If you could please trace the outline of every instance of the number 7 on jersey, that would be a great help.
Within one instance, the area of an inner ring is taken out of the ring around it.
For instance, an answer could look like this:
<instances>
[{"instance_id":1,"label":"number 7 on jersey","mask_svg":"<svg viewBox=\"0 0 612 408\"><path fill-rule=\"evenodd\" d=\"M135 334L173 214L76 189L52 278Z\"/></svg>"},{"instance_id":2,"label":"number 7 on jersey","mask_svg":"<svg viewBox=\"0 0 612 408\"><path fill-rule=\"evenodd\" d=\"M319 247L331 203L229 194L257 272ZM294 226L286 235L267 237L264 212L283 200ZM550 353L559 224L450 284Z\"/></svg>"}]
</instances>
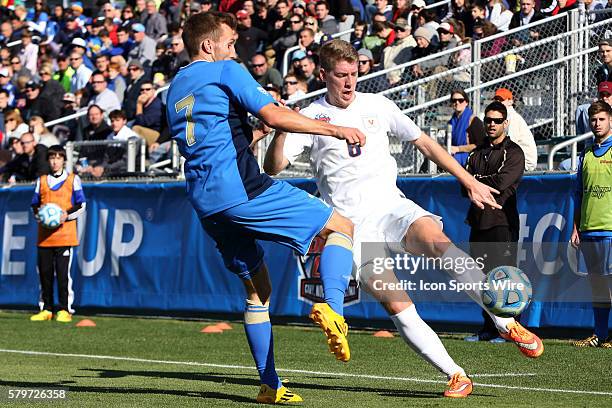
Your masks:
<instances>
[{"instance_id":1,"label":"number 7 on jersey","mask_svg":"<svg viewBox=\"0 0 612 408\"><path fill-rule=\"evenodd\" d=\"M192 116L193 108L195 104L195 99L192 93L175 103L175 110L178 115L180 111L185 110L185 117L187 122L186 129L186 140L187 146L191 146L196 143L195 134L195 124L193 121Z\"/></svg>"}]
</instances>

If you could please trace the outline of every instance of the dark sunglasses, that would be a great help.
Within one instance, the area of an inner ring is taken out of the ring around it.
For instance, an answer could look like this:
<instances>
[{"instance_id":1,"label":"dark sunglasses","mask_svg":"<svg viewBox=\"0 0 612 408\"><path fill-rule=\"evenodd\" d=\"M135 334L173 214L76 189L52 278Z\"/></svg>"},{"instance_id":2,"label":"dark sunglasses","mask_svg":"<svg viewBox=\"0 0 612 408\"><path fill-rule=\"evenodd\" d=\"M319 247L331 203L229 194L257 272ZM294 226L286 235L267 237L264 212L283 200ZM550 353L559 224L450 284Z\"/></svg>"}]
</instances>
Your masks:
<instances>
[{"instance_id":1,"label":"dark sunglasses","mask_svg":"<svg viewBox=\"0 0 612 408\"><path fill-rule=\"evenodd\" d=\"M484 120L484 124L488 125L492 123L494 123L498 125L500 125L506 120L502 118L497 118L485 117Z\"/></svg>"},{"instance_id":2,"label":"dark sunglasses","mask_svg":"<svg viewBox=\"0 0 612 408\"><path fill-rule=\"evenodd\" d=\"M365 65L369 63L371 61L367 60L359 60L359 64L361 65Z\"/></svg>"},{"instance_id":3,"label":"dark sunglasses","mask_svg":"<svg viewBox=\"0 0 612 408\"><path fill-rule=\"evenodd\" d=\"M450 104L459 103L464 103L466 100L463 98L451 98L450 102L452 103Z\"/></svg>"},{"instance_id":4,"label":"dark sunglasses","mask_svg":"<svg viewBox=\"0 0 612 408\"><path fill-rule=\"evenodd\" d=\"M395 31L400 32L405 32L406 30L406 29L401 27L397 27L396 26Z\"/></svg>"},{"instance_id":5,"label":"dark sunglasses","mask_svg":"<svg viewBox=\"0 0 612 408\"><path fill-rule=\"evenodd\" d=\"M11 61L11 63L12 65L16 65L22 63L19 61Z\"/></svg>"},{"instance_id":6,"label":"dark sunglasses","mask_svg":"<svg viewBox=\"0 0 612 408\"><path fill-rule=\"evenodd\" d=\"M301 20L291 20L289 21L293 24L297 24L301 23Z\"/></svg>"},{"instance_id":7,"label":"dark sunglasses","mask_svg":"<svg viewBox=\"0 0 612 408\"><path fill-rule=\"evenodd\" d=\"M267 64L263 63L261 64L252 64L252 67L257 68L262 67Z\"/></svg>"},{"instance_id":8,"label":"dark sunglasses","mask_svg":"<svg viewBox=\"0 0 612 408\"><path fill-rule=\"evenodd\" d=\"M285 83L284 81L285 85L296 85L299 83L296 81L285 81Z\"/></svg>"},{"instance_id":9,"label":"dark sunglasses","mask_svg":"<svg viewBox=\"0 0 612 408\"><path fill-rule=\"evenodd\" d=\"M143 92L147 91L151 91L154 89L152 88L141 88L140 92L142 93Z\"/></svg>"},{"instance_id":10,"label":"dark sunglasses","mask_svg":"<svg viewBox=\"0 0 612 408\"><path fill-rule=\"evenodd\" d=\"M307 21L306 20L305 25L313 25L316 23L312 21Z\"/></svg>"}]
</instances>

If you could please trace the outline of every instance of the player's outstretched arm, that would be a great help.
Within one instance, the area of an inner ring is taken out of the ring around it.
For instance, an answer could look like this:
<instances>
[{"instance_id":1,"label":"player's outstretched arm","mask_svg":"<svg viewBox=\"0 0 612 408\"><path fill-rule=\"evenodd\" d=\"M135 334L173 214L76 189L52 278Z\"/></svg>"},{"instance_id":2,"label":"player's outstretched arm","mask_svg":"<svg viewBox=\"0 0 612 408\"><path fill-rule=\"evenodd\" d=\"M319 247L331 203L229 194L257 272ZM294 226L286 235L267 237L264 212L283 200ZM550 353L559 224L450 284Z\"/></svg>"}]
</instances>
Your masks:
<instances>
[{"instance_id":1,"label":"player's outstretched arm","mask_svg":"<svg viewBox=\"0 0 612 408\"><path fill-rule=\"evenodd\" d=\"M333 137L344 140L350 144L358 144L363 147L366 142L365 136L359 129L336 126L323 121L315 120L280 106L270 103L263 107L259 112L259 118L265 122L268 126L282 131L289 132L315 134Z\"/></svg>"},{"instance_id":2,"label":"player's outstretched arm","mask_svg":"<svg viewBox=\"0 0 612 408\"><path fill-rule=\"evenodd\" d=\"M444 169L456 177L465 188L471 201L477 206L482 209L487 205L493 208L501 209L501 207L496 201L492 194L499 194L499 191L482 183L477 180L458 164L458 162L443 149L439 144L423 132L420 137L413 142L416 147L429 159L433 161L440 167Z\"/></svg>"},{"instance_id":3,"label":"player's outstretched arm","mask_svg":"<svg viewBox=\"0 0 612 408\"><path fill-rule=\"evenodd\" d=\"M286 132L276 131L276 132L268 148L264 159L263 168L266 173L273 176L278 174L282 171L289 165L289 161L284 154L284 145L286 136Z\"/></svg>"}]
</instances>

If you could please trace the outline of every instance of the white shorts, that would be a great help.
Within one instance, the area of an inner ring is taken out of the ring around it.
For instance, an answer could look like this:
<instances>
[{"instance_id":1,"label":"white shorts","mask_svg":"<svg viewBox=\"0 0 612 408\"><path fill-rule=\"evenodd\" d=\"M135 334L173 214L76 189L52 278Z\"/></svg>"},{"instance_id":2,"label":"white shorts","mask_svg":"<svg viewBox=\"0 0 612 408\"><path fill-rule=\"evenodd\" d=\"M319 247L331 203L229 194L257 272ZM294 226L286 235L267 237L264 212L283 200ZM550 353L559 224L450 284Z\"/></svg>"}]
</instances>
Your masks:
<instances>
[{"instance_id":1,"label":"white shorts","mask_svg":"<svg viewBox=\"0 0 612 408\"><path fill-rule=\"evenodd\" d=\"M363 221L355 226L354 239L354 264L353 273L355 280L361 283L365 282L367 277L361 274L362 269L373 261L374 257L385 257L392 253L405 252L403 240L411 224L421 217L430 217L443 227L442 218L425 210L409 199L402 197L398 197L386 205L380 207ZM362 246L365 242L367 246L366 254L362 253ZM366 243L377 243L375 245Z\"/></svg>"}]
</instances>

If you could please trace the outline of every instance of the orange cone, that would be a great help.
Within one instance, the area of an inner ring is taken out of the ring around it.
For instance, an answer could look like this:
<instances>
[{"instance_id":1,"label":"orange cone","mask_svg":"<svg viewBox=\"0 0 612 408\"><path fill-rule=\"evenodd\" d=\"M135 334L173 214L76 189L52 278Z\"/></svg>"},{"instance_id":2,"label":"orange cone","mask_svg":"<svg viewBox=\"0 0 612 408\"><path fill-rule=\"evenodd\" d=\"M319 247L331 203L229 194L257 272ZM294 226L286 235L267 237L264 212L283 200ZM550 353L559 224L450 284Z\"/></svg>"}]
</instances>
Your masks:
<instances>
[{"instance_id":1,"label":"orange cone","mask_svg":"<svg viewBox=\"0 0 612 408\"><path fill-rule=\"evenodd\" d=\"M96 327L96 323L93 321L89 319L85 319L81 320L74 326L79 327Z\"/></svg>"},{"instance_id":2,"label":"orange cone","mask_svg":"<svg viewBox=\"0 0 612 408\"><path fill-rule=\"evenodd\" d=\"M231 330L232 328L232 326L225 322L221 322L215 325L218 328L222 330Z\"/></svg>"},{"instance_id":3,"label":"orange cone","mask_svg":"<svg viewBox=\"0 0 612 408\"><path fill-rule=\"evenodd\" d=\"M378 331L373 334L374 337L385 338L392 338L394 337L393 333L390 332L385 330L380 330L382 331Z\"/></svg>"},{"instance_id":4,"label":"orange cone","mask_svg":"<svg viewBox=\"0 0 612 408\"><path fill-rule=\"evenodd\" d=\"M205 327L200 330L201 333L223 333L223 330L219 328L215 325L210 325Z\"/></svg>"}]
</instances>

